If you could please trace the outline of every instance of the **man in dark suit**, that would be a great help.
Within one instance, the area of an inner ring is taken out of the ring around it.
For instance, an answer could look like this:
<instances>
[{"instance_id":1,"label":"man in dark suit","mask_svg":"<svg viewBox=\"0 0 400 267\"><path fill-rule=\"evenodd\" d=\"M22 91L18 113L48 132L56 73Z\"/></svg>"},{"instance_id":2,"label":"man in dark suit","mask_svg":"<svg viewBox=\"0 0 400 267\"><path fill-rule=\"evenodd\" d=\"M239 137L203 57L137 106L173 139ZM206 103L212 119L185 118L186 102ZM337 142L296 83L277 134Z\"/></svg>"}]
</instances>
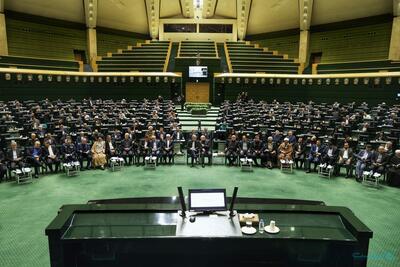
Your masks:
<instances>
[{"instance_id":1,"label":"man in dark suit","mask_svg":"<svg viewBox=\"0 0 400 267\"><path fill-rule=\"evenodd\" d=\"M228 166L232 166L236 160L238 156L239 148L239 143L236 139L236 135L232 135L230 141L227 142L225 150L225 155L228 160Z\"/></svg>"},{"instance_id":2,"label":"man in dark suit","mask_svg":"<svg viewBox=\"0 0 400 267\"><path fill-rule=\"evenodd\" d=\"M389 158L386 151L384 146L379 146L378 150L373 153L371 159L371 164L370 168L373 173L377 173L382 174L385 172L386 165L388 162Z\"/></svg>"},{"instance_id":3,"label":"man in dark suit","mask_svg":"<svg viewBox=\"0 0 400 267\"><path fill-rule=\"evenodd\" d=\"M333 142L330 142L328 146L325 148L321 157L321 162L322 164L326 164L332 166L333 166L336 164L338 157L339 152L336 146Z\"/></svg>"},{"instance_id":4,"label":"man in dark suit","mask_svg":"<svg viewBox=\"0 0 400 267\"><path fill-rule=\"evenodd\" d=\"M307 159L308 163L308 168L307 173L310 173L311 171L311 164L314 163L314 167L313 170L316 171L317 165L321 162L325 147L322 145L320 140L315 141L317 142L311 144L311 148Z\"/></svg>"},{"instance_id":5,"label":"man in dark suit","mask_svg":"<svg viewBox=\"0 0 400 267\"><path fill-rule=\"evenodd\" d=\"M110 159L112 157L116 157L117 155L117 148L115 142L114 143L112 139L110 134L106 136L105 147L105 153L107 157L107 159Z\"/></svg>"},{"instance_id":6,"label":"man in dark suit","mask_svg":"<svg viewBox=\"0 0 400 267\"><path fill-rule=\"evenodd\" d=\"M239 143L239 156L240 158L244 158L251 157L251 148L252 150L251 142L249 142L246 135L244 135L243 134L242 139Z\"/></svg>"},{"instance_id":7,"label":"man in dark suit","mask_svg":"<svg viewBox=\"0 0 400 267\"><path fill-rule=\"evenodd\" d=\"M72 140L71 136L67 136L64 143L62 147L62 152L64 163L67 163L74 162L77 160L76 153L76 148L72 141Z\"/></svg>"},{"instance_id":8,"label":"man in dark suit","mask_svg":"<svg viewBox=\"0 0 400 267\"><path fill-rule=\"evenodd\" d=\"M36 141L33 148L30 148L28 152L28 156L27 158L28 162L34 169L34 177L37 178L38 178L39 173L39 169L42 165L41 159L42 157L42 151L40 141Z\"/></svg>"},{"instance_id":9,"label":"man in dark suit","mask_svg":"<svg viewBox=\"0 0 400 267\"><path fill-rule=\"evenodd\" d=\"M306 145L302 137L300 137L294 146L294 159L296 164L296 168L299 169L299 168L303 168L303 166L305 158Z\"/></svg>"},{"instance_id":10,"label":"man in dark suit","mask_svg":"<svg viewBox=\"0 0 400 267\"><path fill-rule=\"evenodd\" d=\"M80 163L80 167L82 171L83 169L83 160L87 160L86 169L89 169L91 165L92 160L91 153L91 148L89 144L87 143L87 139L88 138L84 137L80 139L82 140L81 141L77 146L77 155Z\"/></svg>"},{"instance_id":11,"label":"man in dark suit","mask_svg":"<svg viewBox=\"0 0 400 267\"><path fill-rule=\"evenodd\" d=\"M152 157L156 157L157 163L159 162L159 158L161 157L161 144L159 140L157 140L155 135L152 135L150 138L149 146L150 150L150 153Z\"/></svg>"},{"instance_id":12,"label":"man in dark suit","mask_svg":"<svg viewBox=\"0 0 400 267\"><path fill-rule=\"evenodd\" d=\"M251 146L251 152L252 158L256 166L262 165L265 162L264 145L263 141L260 138L259 134L255 135L255 136ZM260 163L259 165L257 159L260 159ZM272 142L272 137L271 140Z\"/></svg>"},{"instance_id":13,"label":"man in dark suit","mask_svg":"<svg viewBox=\"0 0 400 267\"><path fill-rule=\"evenodd\" d=\"M200 143L201 147L200 153L202 165L203 169L205 166L205 158L208 158L208 165L211 165L212 155L211 146L211 142L205 135L201 135L200 139Z\"/></svg>"},{"instance_id":14,"label":"man in dark suit","mask_svg":"<svg viewBox=\"0 0 400 267\"><path fill-rule=\"evenodd\" d=\"M174 142L172 139L170 134L166 134L166 136L165 140L162 140L161 145L161 149L162 157L165 163L167 163L167 157L168 159L168 164L171 164L171 162L174 156Z\"/></svg>"},{"instance_id":15,"label":"man in dark suit","mask_svg":"<svg viewBox=\"0 0 400 267\"><path fill-rule=\"evenodd\" d=\"M133 145L132 139L130 138L129 133L125 133L124 138L121 142L121 146L120 151L121 149L121 155L124 160L126 165L130 165L132 164L133 156L134 156Z\"/></svg>"},{"instance_id":16,"label":"man in dark suit","mask_svg":"<svg viewBox=\"0 0 400 267\"><path fill-rule=\"evenodd\" d=\"M194 167L194 161L198 159L199 153L201 149L201 146L198 140L197 141L197 136L194 134L193 134L190 141L187 144L187 156L191 158L191 167Z\"/></svg>"},{"instance_id":17,"label":"man in dark suit","mask_svg":"<svg viewBox=\"0 0 400 267\"><path fill-rule=\"evenodd\" d=\"M24 167L24 163L23 161L24 157L21 151L17 146L17 142L13 141L11 143L11 148L7 153L7 161L8 161L10 165L10 169L13 170Z\"/></svg>"},{"instance_id":18,"label":"man in dark suit","mask_svg":"<svg viewBox=\"0 0 400 267\"><path fill-rule=\"evenodd\" d=\"M345 142L343 147L340 151L339 154L339 158L338 162L339 166L344 166L346 169L346 178L348 178L350 177L352 172L353 154L353 150L349 147L349 143Z\"/></svg>"},{"instance_id":19,"label":"man in dark suit","mask_svg":"<svg viewBox=\"0 0 400 267\"><path fill-rule=\"evenodd\" d=\"M372 156L373 154L372 150L372 146L368 144L369 145L366 145L365 149L360 151L355 157L357 158L356 169L356 179L357 181L361 181L363 172L371 163Z\"/></svg>"},{"instance_id":20,"label":"man in dark suit","mask_svg":"<svg viewBox=\"0 0 400 267\"><path fill-rule=\"evenodd\" d=\"M45 147L43 150L43 160L50 170L52 172L54 171L53 166L54 164L55 168L55 172L58 172L60 164L60 161L58 152L57 148L53 145L49 145L51 144L47 142L45 142Z\"/></svg>"},{"instance_id":21,"label":"man in dark suit","mask_svg":"<svg viewBox=\"0 0 400 267\"><path fill-rule=\"evenodd\" d=\"M4 153L3 150L0 149L0 181L1 183L3 179L6 173L7 173L6 158Z\"/></svg>"}]
</instances>

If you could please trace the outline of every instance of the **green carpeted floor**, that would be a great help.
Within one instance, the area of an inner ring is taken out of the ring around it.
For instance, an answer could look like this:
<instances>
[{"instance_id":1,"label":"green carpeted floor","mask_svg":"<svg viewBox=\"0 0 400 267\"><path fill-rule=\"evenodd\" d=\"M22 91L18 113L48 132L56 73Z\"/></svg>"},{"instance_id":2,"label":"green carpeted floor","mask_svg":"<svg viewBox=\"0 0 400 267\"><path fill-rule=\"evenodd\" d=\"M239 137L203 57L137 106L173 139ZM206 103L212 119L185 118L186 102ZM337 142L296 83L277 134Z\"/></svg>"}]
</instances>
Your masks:
<instances>
[{"instance_id":1,"label":"green carpeted floor","mask_svg":"<svg viewBox=\"0 0 400 267\"><path fill-rule=\"evenodd\" d=\"M18 186L14 183L0 183L0 266L4 267L19 266L40 267L49 266L49 257L47 241L44 230L49 223L56 215L58 209L62 204L85 203L91 199L149 196L169 196L176 195L176 186L181 185L186 188L222 187L227 188L230 193L234 186L239 186L239 196L275 198L287 198L317 200L322 200L328 205L348 206L368 226L374 231L374 236L370 245L370 253L369 266L399 266L400 258L400 190L395 188L383 187L379 190L362 186L351 179L337 178L330 180L322 178L315 174L306 174L301 171L297 171L293 174L284 174L277 170L256 169L253 173L243 173L237 168L231 168L220 166L193 169L186 166L161 166L156 171L146 170L141 167L128 167L119 172L101 171L88 171L81 173L79 177L68 178L63 175L51 175L43 177L31 184Z\"/></svg>"}]
</instances>

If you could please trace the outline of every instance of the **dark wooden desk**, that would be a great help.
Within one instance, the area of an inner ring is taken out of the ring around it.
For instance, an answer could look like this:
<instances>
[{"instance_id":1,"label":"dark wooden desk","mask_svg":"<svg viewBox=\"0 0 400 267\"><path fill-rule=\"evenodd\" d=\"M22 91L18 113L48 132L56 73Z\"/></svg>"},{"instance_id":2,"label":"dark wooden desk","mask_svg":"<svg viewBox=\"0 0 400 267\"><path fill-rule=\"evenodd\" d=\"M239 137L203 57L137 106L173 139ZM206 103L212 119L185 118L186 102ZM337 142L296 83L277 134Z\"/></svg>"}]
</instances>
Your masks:
<instances>
[{"instance_id":1,"label":"dark wooden desk","mask_svg":"<svg viewBox=\"0 0 400 267\"><path fill-rule=\"evenodd\" d=\"M366 258L368 251L369 240L373 234L348 208L324 206L317 202L287 201L239 198L236 208L239 213L254 212L266 221L275 220L281 232L275 235L264 233L251 236L234 236L222 235L217 237L199 236L180 236L176 234L179 206L175 198L140 198L122 200L96 201L83 205L64 205L57 216L45 230L49 240L51 267L79 266L246 266L366 266ZM236 216L230 220L238 220Z\"/></svg>"}]
</instances>

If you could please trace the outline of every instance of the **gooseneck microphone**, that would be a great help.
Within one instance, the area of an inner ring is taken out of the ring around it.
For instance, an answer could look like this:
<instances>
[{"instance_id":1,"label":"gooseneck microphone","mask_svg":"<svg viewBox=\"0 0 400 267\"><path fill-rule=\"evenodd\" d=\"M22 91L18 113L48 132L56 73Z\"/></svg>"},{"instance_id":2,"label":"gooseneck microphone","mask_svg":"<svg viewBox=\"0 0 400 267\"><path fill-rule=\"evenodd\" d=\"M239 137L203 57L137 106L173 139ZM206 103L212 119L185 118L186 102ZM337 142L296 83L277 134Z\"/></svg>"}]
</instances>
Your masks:
<instances>
[{"instance_id":1,"label":"gooseneck microphone","mask_svg":"<svg viewBox=\"0 0 400 267\"><path fill-rule=\"evenodd\" d=\"M233 208L234 210L234 205L236 200L238 189L238 187L234 187L233 195L232 196L229 210L229 214L231 217L235 216L234 212Z\"/></svg>"},{"instance_id":2,"label":"gooseneck microphone","mask_svg":"<svg viewBox=\"0 0 400 267\"><path fill-rule=\"evenodd\" d=\"M185 198L183 192L182 187L177 187L180 201L182 211L181 212L180 216L181 216L185 218L186 216L186 209Z\"/></svg>"}]
</instances>

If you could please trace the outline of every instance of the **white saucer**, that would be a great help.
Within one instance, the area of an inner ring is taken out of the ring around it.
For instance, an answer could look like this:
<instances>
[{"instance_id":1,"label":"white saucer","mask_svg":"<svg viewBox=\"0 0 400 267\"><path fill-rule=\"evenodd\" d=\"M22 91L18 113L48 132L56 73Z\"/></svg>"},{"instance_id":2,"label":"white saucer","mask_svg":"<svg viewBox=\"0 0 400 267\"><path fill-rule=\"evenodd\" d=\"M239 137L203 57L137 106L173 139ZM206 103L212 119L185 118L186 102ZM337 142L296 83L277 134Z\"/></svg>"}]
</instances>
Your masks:
<instances>
[{"instance_id":1,"label":"white saucer","mask_svg":"<svg viewBox=\"0 0 400 267\"><path fill-rule=\"evenodd\" d=\"M252 235L256 233L257 232L256 228L253 227L249 227L245 226L241 228L242 233L249 235Z\"/></svg>"},{"instance_id":2,"label":"white saucer","mask_svg":"<svg viewBox=\"0 0 400 267\"><path fill-rule=\"evenodd\" d=\"M274 230L271 229L269 225L267 226L265 226L264 229L267 233L274 234L279 233L280 231L280 229L276 226L275 225Z\"/></svg>"}]
</instances>

